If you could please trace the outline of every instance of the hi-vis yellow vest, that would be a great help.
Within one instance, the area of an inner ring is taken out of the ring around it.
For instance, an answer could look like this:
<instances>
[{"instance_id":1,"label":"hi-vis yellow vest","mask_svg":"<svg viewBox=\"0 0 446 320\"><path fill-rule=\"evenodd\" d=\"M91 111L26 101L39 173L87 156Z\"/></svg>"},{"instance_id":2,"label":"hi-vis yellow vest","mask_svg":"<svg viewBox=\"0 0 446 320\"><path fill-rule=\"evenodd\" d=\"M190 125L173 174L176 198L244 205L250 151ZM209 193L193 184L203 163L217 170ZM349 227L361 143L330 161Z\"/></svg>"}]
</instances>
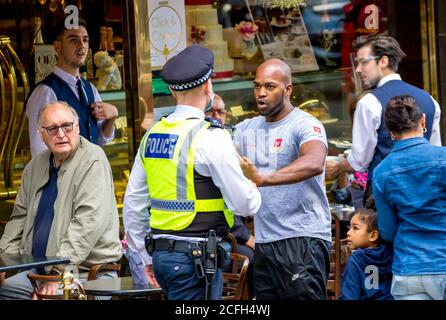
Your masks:
<instances>
[{"instance_id":1,"label":"hi-vis yellow vest","mask_svg":"<svg viewBox=\"0 0 446 320\"><path fill-rule=\"evenodd\" d=\"M229 227L232 227L234 219L233 214L225 205L223 198L215 199L197 199L195 191L194 174L195 151L202 136L210 126L208 122L197 119L190 119L171 122L163 118L144 136L141 145L140 153L147 178L151 201L150 218L150 227L156 229L178 231L183 230L191 224L198 212L223 212Z\"/></svg>"}]
</instances>

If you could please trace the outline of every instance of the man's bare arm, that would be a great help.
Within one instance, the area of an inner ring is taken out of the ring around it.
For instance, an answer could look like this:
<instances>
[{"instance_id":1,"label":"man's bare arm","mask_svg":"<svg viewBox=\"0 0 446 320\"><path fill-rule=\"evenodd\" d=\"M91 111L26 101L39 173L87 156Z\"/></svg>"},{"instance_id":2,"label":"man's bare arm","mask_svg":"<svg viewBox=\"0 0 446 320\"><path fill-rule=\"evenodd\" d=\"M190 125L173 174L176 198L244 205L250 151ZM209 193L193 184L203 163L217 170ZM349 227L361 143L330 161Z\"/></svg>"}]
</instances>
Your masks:
<instances>
[{"instance_id":1,"label":"man's bare arm","mask_svg":"<svg viewBox=\"0 0 446 320\"><path fill-rule=\"evenodd\" d=\"M304 143L300 148L300 157L287 166L267 175L261 175L251 161L245 157L242 158L241 164L243 171L247 177L253 181L258 186L267 186L289 184L300 182L322 173L324 169L325 158L326 154L326 146L321 141L314 140Z\"/></svg>"}]
</instances>

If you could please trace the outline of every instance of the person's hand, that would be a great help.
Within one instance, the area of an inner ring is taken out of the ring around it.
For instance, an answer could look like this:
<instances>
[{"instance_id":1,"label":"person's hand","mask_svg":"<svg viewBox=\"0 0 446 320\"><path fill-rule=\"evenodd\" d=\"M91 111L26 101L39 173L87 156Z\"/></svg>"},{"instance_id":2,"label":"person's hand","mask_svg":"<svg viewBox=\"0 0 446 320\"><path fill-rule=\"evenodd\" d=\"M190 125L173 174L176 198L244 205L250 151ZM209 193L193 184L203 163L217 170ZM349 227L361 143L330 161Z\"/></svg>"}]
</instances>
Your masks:
<instances>
[{"instance_id":1,"label":"person's hand","mask_svg":"<svg viewBox=\"0 0 446 320\"><path fill-rule=\"evenodd\" d=\"M341 163L337 160L327 159L325 165L325 174L327 179L336 179L342 172L340 164Z\"/></svg>"},{"instance_id":2,"label":"person's hand","mask_svg":"<svg viewBox=\"0 0 446 320\"><path fill-rule=\"evenodd\" d=\"M155 288L159 288L160 286L157 281L154 274L152 265L148 265L144 266L144 272L151 287Z\"/></svg>"},{"instance_id":3,"label":"person's hand","mask_svg":"<svg viewBox=\"0 0 446 320\"><path fill-rule=\"evenodd\" d=\"M348 187L349 185L348 173L347 172L343 172L338 176L337 181L337 185L338 189L342 189Z\"/></svg>"},{"instance_id":4,"label":"person's hand","mask_svg":"<svg viewBox=\"0 0 446 320\"><path fill-rule=\"evenodd\" d=\"M255 166L247 157L243 156L243 157L239 156L240 166L242 170L244 175L249 179L257 186L261 186L263 182L263 179L258 170Z\"/></svg>"},{"instance_id":5,"label":"person's hand","mask_svg":"<svg viewBox=\"0 0 446 320\"><path fill-rule=\"evenodd\" d=\"M245 157L241 157L243 156L238 155L238 159L239 159L240 166L245 177L250 178L249 176L250 172L249 167L249 162L244 159L248 159Z\"/></svg>"},{"instance_id":6,"label":"person's hand","mask_svg":"<svg viewBox=\"0 0 446 320\"><path fill-rule=\"evenodd\" d=\"M2 286L5 280L6 272L0 272L0 287Z\"/></svg>"},{"instance_id":7,"label":"person's hand","mask_svg":"<svg viewBox=\"0 0 446 320\"><path fill-rule=\"evenodd\" d=\"M253 250L255 250L255 239L253 235L250 235L250 236L246 243L244 244Z\"/></svg>"},{"instance_id":8,"label":"person's hand","mask_svg":"<svg viewBox=\"0 0 446 320\"><path fill-rule=\"evenodd\" d=\"M96 102L90 105L91 110L92 108L92 113L94 117L98 120L105 120L116 119L118 116L118 112L117 108L113 105L105 102Z\"/></svg>"}]
</instances>

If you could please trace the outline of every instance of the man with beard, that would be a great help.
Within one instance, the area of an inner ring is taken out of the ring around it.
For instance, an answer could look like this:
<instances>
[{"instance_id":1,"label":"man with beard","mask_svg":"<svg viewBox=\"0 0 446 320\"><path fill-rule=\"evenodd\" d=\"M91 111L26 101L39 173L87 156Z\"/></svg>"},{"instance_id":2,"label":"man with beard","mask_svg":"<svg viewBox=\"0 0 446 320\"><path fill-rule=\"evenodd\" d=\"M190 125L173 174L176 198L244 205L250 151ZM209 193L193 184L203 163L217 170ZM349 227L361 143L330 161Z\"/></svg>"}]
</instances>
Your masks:
<instances>
[{"instance_id":1,"label":"man with beard","mask_svg":"<svg viewBox=\"0 0 446 320\"><path fill-rule=\"evenodd\" d=\"M437 102L425 91L402 81L400 76L397 72L400 61L406 56L395 39L389 36L381 35L358 38L354 44L357 65L356 70L360 77L364 88L373 90L361 98L357 104L353 119L352 142L352 147L347 159L340 161L327 160L326 171L329 176L336 177L344 172L363 171L368 171L368 180L364 200L371 194L371 184L374 169L387 155L391 151L394 142L391 138L390 133L382 119L388 102L391 98L402 95L412 95L426 116L426 130L423 136L434 145L441 146L441 140L439 124L440 118L440 108Z\"/></svg>"},{"instance_id":2,"label":"man with beard","mask_svg":"<svg viewBox=\"0 0 446 320\"><path fill-rule=\"evenodd\" d=\"M108 103L102 102L97 90L90 82L79 77L79 69L85 62L89 47L89 38L84 20L79 19L78 25L70 29L64 18L57 22L54 30L55 38L53 45L57 54L58 60L53 72L37 85L29 97L25 110L29 120L29 130L31 153L33 157L47 148L38 135L39 128L37 119L40 109L51 101L65 101L75 109L79 116L80 135L93 143L100 145L111 141L114 136L114 122L118 115L118 111L116 107Z\"/></svg>"},{"instance_id":3,"label":"man with beard","mask_svg":"<svg viewBox=\"0 0 446 320\"><path fill-rule=\"evenodd\" d=\"M329 271L329 256L331 237L331 220L328 202L325 192L324 167L327 145L324 127L315 117L294 107L290 101L293 86L290 67L282 60L272 59L266 61L257 68L254 84L254 92L260 116L244 121L237 126L234 139L243 156L242 165L245 175L259 186L262 197L262 204L254 220L254 230L256 239L254 265L254 286L257 299L326 299L326 284Z\"/></svg>"}]
</instances>

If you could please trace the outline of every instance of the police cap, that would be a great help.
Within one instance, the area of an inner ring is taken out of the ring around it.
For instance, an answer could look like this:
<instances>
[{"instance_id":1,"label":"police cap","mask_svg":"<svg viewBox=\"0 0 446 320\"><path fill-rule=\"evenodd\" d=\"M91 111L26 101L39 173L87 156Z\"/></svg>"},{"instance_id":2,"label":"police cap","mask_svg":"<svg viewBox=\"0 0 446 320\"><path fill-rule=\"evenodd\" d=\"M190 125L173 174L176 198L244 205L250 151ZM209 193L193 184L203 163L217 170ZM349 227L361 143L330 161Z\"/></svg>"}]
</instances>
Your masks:
<instances>
[{"instance_id":1,"label":"police cap","mask_svg":"<svg viewBox=\"0 0 446 320\"><path fill-rule=\"evenodd\" d=\"M210 50L202 46L196 45L191 45L179 53L168 60L165 64L161 72L161 77L170 87L173 90L179 91L188 90L198 86L204 83L212 76L213 72L214 55Z\"/></svg>"}]
</instances>

